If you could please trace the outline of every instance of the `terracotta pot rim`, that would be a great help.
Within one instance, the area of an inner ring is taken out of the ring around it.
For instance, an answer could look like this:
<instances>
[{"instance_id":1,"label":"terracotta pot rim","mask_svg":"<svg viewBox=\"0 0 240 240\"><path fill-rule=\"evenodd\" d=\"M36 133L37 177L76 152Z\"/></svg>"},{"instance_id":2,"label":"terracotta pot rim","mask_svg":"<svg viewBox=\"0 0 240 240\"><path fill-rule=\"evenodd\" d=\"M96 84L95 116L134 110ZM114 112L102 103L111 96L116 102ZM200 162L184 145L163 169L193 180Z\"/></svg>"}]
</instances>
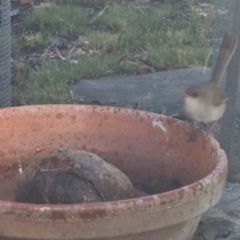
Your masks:
<instances>
[{"instance_id":1,"label":"terracotta pot rim","mask_svg":"<svg viewBox=\"0 0 240 240\"><path fill-rule=\"evenodd\" d=\"M132 199L128 199L119 201L105 202L85 204L50 205L41 204L37 205L4 201L0 201L0 213L11 211L12 212L20 212L24 211L33 212L40 212L44 213L51 212L61 213L82 211L87 212L91 212L94 216L94 212L101 212L106 210L106 208L116 212L120 211L126 215L130 215L134 212L142 212L154 210L156 206L160 209L164 209L169 208L173 202L176 207L177 203L180 205L185 203L187 198L176 198L176 196L180 196L183 191L187 194L192 195L194 200L202 196L206 195L209 191L207 186L211 185L211 190L217 186L219 182L225 181L227 173L227 158L225 152L220 148L219 144L212 136L209 141L217 151L218 161L217 165L213 171L202 179L189 185L184 186L178 189L162 193L149 196ZM69 107L83 110L87 108L111 110L117 109L125 113L129 114L137 112L145 118L150 117L151 119L160 118L172 118L170 117L154 113L131 109L116 107L102 106L86 105L64 104L52 104L50 105L32 105L7 108L0 110L0 117L9 115L22 114L27 110L33 113L40 111L49 112L45 110L58 107L62 110L69 110ZM175 123L180 122L183 124L188 124L178 119L174 119ZM133 206L138 210L129 211ZM102 214L107 217L109 214ZM202 191L197 191L200 187Z\"/></svg>"}]
</instances>

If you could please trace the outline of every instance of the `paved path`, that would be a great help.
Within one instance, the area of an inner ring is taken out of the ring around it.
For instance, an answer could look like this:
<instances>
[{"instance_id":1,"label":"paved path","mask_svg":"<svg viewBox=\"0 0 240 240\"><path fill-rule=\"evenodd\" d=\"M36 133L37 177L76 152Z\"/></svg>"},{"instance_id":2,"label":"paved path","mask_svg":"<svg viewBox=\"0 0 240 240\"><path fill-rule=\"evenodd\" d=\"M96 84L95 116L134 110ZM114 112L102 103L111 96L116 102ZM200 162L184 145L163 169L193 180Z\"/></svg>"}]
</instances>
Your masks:
<instances>
[{"instance_id":1,"label":"paved path","mask_svg":"<svg viewBox=\"0 0 240 240\"><path fill-rule=\"evenodd\" d=\"M203 216L199 226L193 240L240 240L240 184L227 183L224 194L222 198L218 204Z\"/></svg>"},{"instance_id":2,"label":"paved path","mask_svg":"<svg viewBox=\"0 0 240 240\"><path fill-rule=\"evenodd\" d=\"M210 76L210 69L182 69L176 70L164 71L152 74L129 76L124 76L106 79L90 80L81 80L71 88L77 101L86 104L97 104L126 107L133 108L137 106L138 109L160 113L165 112L168 114L174 114L181 111L181 95L186 88L191 83L195 83L208 80Z\"/></svg>"},{"instance_id":3,"label":"paved path","mask_svg":"<svg viewBox=\"0 0 240 240\"><path fill-rule=\"evenodd\" d=\"M94 80L81 80L74 85L70 87L75 97L76 101L86 104L98 104L134 108L137 106L138 109L160 113L164 113L168 115L179 113L182 111L182 94L184 91L190 84L209 81L211 72L210 69L202 68L195 68L193 69L184 69L164 71L151 74L130 76L125 76Z\"/></svg>"}]
</instances>

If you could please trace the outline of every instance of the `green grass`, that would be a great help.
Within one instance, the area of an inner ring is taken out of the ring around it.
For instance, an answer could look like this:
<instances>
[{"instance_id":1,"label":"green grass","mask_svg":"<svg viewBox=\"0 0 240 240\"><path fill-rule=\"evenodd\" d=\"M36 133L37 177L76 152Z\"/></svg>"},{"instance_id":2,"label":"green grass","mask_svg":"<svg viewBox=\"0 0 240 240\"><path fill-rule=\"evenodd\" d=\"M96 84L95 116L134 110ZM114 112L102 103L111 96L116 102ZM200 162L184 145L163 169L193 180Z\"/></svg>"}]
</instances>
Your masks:
<instances>
[{"instance_id":1,"label":"green grass","mask_svg":"<svg viewBox=\"0 0 240 240\"><path fill-rule=\"evenodd\" d=\"M25 100L27 104L36 104L59 103L70 103L72 99L70 92L67 87L68 85L74 83L75 79L94 78L98 78L104 76L106 77L120 74L133 73L137 69L137 65L126 62L120 66L114 63L118 60L117 56L106 57L98 56L91 57L82 57L77 60L78 64L65 61L56 61L50 64L46 64L36 70L38 71L32 71L29 75L30 65L22 65L16 74L15 78L16 80L13 89L14 102L20 101L19 96L19 90L27 96ZM26 76L30 79L26 82Z\"/></svg>"},{"instance_id":2,"label":"green grass","mask_svg":"<svg viewBox=\"0 0 240 240\"><path fill-rule=\"evenodd\" d=\"M87 23L88 18L87 17L87 13L84 9L80 7L70 6L57 6L51 8L34 10L32 14L26 19L26 25L28 29L36 31L41 31L46 32L50 34L57 34L61 33L61 34L65 33L77 36L79 34L83 33L84 27Z\"/></svg>"},{"instance_id":3,"label":"green grass","mask_svg":"<svg viewBox=\"0 0 240 240\"><path fill-rule=\"evenodd\" d=\"M118 4L119 1L62 1L58 0L56 7L34 10L25 20L25 28L29 34L17 37L11 42L15 52L17 48L16 42L21 43L21 46L44 51L50 46L50 39L58 35L63 35L75 40L80 36L88 41L93 54L74 57L78 64L68 61L56 60L44 63L41 67L33 69L30 65L24 73L16 71L14 75L17 80L14 89L14 97L19 99L18 88L24 85L23 95L27 104L72 102L67 86L78 79L90 79L125 74L144 73L143 69L150 71L155 71L162 67L186 67L203 66L211 64L208 60L211 47L208 40L212 38L213 13L202 19L197 16L198 8L191 6L187 8L180 4L173 5L166 3L160 7L149 10L149 11L138 9L131 4ZM118 61L125 54L125 58L121 65ZM17 75L24 75L28 82Z\"/></svg>"},{"instance_id":4,"label":"green grass","mask_svg":"<svg viewBox=\"0 0 240 240\"><path fill-rule=\"evenodd\" d=\"M41 48L47 46L50 42L50 38L51 38L49 34L44 34L40 32L36 32L38 33L26 35L22 37L22 42L23 46L31 48Z\"/></svg>"}]
</instances>

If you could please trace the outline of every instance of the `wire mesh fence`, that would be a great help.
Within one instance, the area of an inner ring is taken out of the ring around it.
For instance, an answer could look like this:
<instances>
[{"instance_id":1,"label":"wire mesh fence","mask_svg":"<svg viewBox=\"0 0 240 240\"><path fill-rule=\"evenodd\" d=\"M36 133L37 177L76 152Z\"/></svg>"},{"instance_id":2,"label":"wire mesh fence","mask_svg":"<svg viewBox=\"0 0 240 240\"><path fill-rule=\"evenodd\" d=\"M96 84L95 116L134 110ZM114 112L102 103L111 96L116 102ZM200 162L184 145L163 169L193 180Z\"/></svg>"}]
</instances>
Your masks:
<instances>
[{"instance_id":1,"label":"wire mesh fence","mask_svg":"<svg viewBox=\"0 0 240 240\"><path fill-rule=\"evenodd\" d=\"M193 70L189 68L188 70L175 70L169 74L169 71L163 72L159 75L157 70L148 77L144 76L139 76L130 81L125 77L114 77L115 80L100 80L92 81L81 79L78 92L79 93L75 93L75 85L70 87L71 91L74 95L74 101L84 104L96 104L109 105L133 108L170 115L177 113L182 109L182 103L178 101L176 95L180 98L187 85L191 85L194 78L198 83L199 79L208 81L211 75L205 74L208 68L202 68L202 70ZM216 136L227 153L229 158L230 174L234 175L240 168L240 151L238 147L240 140L240 117L239 108L240 97L238 88L238 84L240 64L240 49L239 47L228 68L227 73L221 84L231 96L227 109L223 118L220 122ZM214 38L213 45L213 60L212 69L214 69L219 48L225 31L232 31L240 37L240 0L215 0L214 8L215 10L215 15L214 36L210 30L208 42ZM1 16L0 69L1 73L0 86L0 106L6 106L10 105L11 96L10 77L10 1L5 0L1 0ZM171 1L175 4L181 4L182 5L177 12L171 13L165 20L169 22L175 22L180 21L182 16L190 21L195 22L209 12L202 11L197 12L186 6L186 2L194 2L201 3L199 9L209 7L208 11L212 11L210 4L204 3L209 1ZM150 66L152 70L151 62L145 61L145 52L142 58L139 54L134 52L129 58L129 62L146 67ZM57 10L53 11L56 16L52 21L59 19L62 24L66 24L67 29L70 25L71 31L75 29L76 34L83 34L74 28L78 23L72 22L68 19L69 15L58 16ZM90 6L86 7L88 14L93 17L94 10L102 9L100 7L96 8L95 4L101 1L81 1ZM182 40L182 47L191 45L191 39L186 36L179 35L179 41ZM50 0L45 2L51 2L57 5L61 3L66 4L73 1ZM174 50L174 46L166 50L173 52L171 58L175 58L179 53ZM106 51L97 42L97 54ZM135 9L144 12L147 6L137 5ZM50 57L55 54L54 48L48 47ZM159 61L158 56L152 53L153 60ZM197 26L196 24L188 30L194 32ZM96 15L99 19L103 14L103 10ZM54 5L47 5L50 12ZM40 30L41 28L40 23L34 23ZM54 35L54 43L59 46ZM92 41L101 42L102 34L100 39ZM157 47L165 49L159 43ZM83 52L85 44L79 52ZM68 57L75 56L71 52ZM133 62L136 55L138 61ZM185 82L178 81L185 78ZM67 58L60 57L65 61ZM189 57L184 55L183 59ZM145 3L151 1L141 1ZM77 45L76 50L80 50ZM47 93L43 98L47 98ZM51 24L46 25L48 28ZM102 25L104 23L99 20ZM209 24L209 28L213 27ZM41 8L43 13L43 6ZM171 106L168 107L169 102ZM79 99L75 96L78 95Z\"/></svg>"},{"instance_id":2,"label":"wire mesh fence","mask_svg":"<svg viewBox=\"0 0 240 240\"><path fill-rule=\"evenodd\" d=\"M229 94L230 98L227 104L227 108L222 120L220 122L220 130L217 134L217 137L221 144L221 146L226 152L228 156L229 162L229 177L240 180L239 170L240 168L240 153L239 149L240 139L240 123L239 114L240 108L239 104L240 100L239 90L240 64L240 48L238 47L231 61L227 70L225 81L222 82L222 85ZM226 30L234 33L238 38L238 42L240 38L240 1L237 0L233 1L228 1L216 0L216 7L215 28L214 35L213 58L213 70L215 65L218 51L221 42L221 38Z\"/></svg>"},{"instance_id":3,"label":"wire mesh fence","mask_svg":"<svg viewBox=\"0 0 240 240\"><path fill-rule=\"evenodd\" d=\"M0 3L0 21L1 19L0 26L0 107L5 107L10 106L11 100L11 18L10 14L11 8L11 1L9 0L1 0Z\"/></svg>"}]
</instances>

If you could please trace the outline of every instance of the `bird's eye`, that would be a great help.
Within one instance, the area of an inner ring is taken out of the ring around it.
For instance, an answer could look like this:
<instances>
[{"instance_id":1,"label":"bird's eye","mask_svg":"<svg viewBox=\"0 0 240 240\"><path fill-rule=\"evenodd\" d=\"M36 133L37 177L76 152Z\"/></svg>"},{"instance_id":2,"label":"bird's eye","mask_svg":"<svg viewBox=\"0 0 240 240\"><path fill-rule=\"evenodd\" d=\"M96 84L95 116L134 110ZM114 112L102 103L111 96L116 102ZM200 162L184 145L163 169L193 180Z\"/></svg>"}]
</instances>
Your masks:
<instances>
[{"instance_id":1,"label":"bird's eye","mask_svg":"<svg viewBox=\"0 0 240 240\"><path fill-rule=\"evenodd\" d=\"M193 93L192 96L194 97L198 97L198 93Z\"/></svg>"}]
</instances>

